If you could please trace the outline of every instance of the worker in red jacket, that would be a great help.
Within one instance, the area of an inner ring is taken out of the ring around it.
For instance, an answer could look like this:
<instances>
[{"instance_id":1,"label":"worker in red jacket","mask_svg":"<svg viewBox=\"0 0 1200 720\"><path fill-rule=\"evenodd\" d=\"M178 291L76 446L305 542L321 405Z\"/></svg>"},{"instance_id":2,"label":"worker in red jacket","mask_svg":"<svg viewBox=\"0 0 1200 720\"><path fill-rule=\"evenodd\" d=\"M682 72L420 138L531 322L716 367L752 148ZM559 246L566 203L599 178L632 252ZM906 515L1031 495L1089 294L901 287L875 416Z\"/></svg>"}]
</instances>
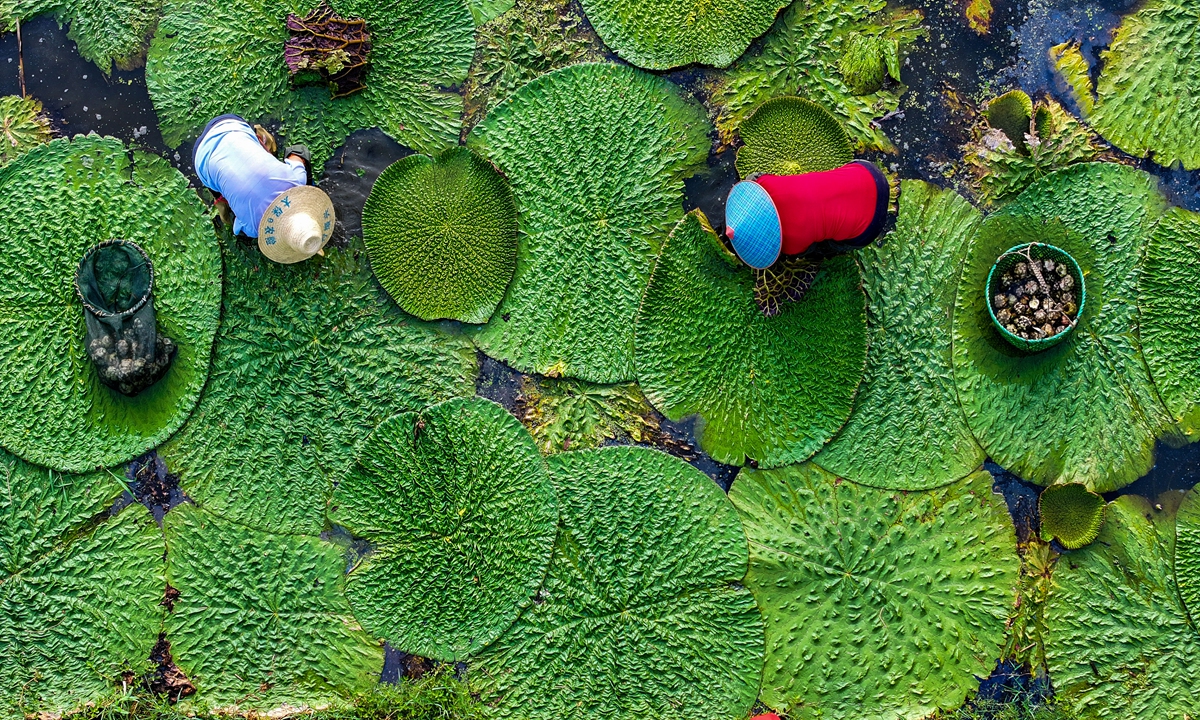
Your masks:
<instances>
[{"instance_id":1,"label":"worker in red jacket","mask_svg":"<svg viewBox=\"0 0 1200 720\"><path fill-rule=\"evenodd\" d=\"M771 266L783 255L809 254L834 242L834 248L862 248L879 236L886 218L889 196L889 184L882 172L872 163L857 160L834 170L785 176L758 174L736 184L726 202L726 233L739 257L752 268L763 269Z\"/></svg>"}]
</instances>

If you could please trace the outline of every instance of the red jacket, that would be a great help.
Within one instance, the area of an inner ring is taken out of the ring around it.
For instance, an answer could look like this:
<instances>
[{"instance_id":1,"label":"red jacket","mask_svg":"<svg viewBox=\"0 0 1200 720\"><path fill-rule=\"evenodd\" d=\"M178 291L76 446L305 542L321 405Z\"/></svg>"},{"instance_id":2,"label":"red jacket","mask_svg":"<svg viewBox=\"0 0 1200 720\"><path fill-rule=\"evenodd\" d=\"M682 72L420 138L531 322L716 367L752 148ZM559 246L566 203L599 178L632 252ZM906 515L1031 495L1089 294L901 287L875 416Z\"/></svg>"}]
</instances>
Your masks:
<instances>
[{"instance_id":1,"label":"red jacket","mask_svg":"<svg viewBox=\"0 0 1200 720\"><path fill-rule=\"evenodd\" d=\"M889 194L888 181L876 166L867 162L857 160L834 170L785 176L763 175L751 178L765 189L771 197L779 213L782 232L781 254L793 255L805 252L814 243L831 240L862 247L875 239L881 230L886 217Z\"/></svg>"}]
</instances>

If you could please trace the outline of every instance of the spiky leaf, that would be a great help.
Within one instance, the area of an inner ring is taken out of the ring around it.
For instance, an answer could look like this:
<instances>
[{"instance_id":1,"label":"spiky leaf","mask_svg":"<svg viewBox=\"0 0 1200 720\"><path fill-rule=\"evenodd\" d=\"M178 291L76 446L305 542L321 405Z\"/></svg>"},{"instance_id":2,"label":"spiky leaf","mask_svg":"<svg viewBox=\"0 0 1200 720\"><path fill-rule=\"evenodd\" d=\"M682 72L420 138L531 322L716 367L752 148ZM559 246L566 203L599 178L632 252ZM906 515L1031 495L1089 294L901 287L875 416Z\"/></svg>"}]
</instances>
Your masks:
<instances>
[{"instance_id":1,"label":"spiky leaf","mask_svg":"<svg viewBox=\"0 0 1200 720\"><path fill-rule=\"evenodd\" d=\"M855 95L842 76L840 66L846 42L853 33L876 35L901 49L923 34L921 13L913 11L885 11L885 0L815 0L811 2L795 2L782 12L762 42L761 49L750 51L733 65L714 90L712 101L717 113L716 124L723 142L730 141L734 132L762 102L772 97L787 95L804 96L825 106L846 125L849 135L859 148L892 150L892 144L874 120L898 108L904 85L865 95ZM889 59L889 73L899 81L899 54Z\"/></svg>"},{"instance_id":2,"label":"spiky leaf","mask_svg":"<svg viewBox=\"0 0 1200 720\"><path fill-rule=\"evenodd\" d=\"M1145 356L1155 387L1183 436L1194 442L1200 432L1200 330L1196 323L1196 313L1200 311L1200 291L1195 280L1200 268L1200 214L1175 207L1160 221L1150 238L1139 282L1140 338Z\"/></svg>"},{"instance_id":3,"label":"spiky leaf","mask_svg":"<svg viewBox=\"0 0 1200 720\"><path fill-rule=\"evenodd\" d=\"M0 364L6 369L0 376L0 445L29 461L63 470L82 471L124 463L168 438L193 411L207 376L212 343L218 324L221 289L221 256L203 205L180 173L159 157L127 150L117 139L83 136L39 146L0 169L0 236L8 240L0 258ZM74 288L75 267L86 250L109 237L133 240L145 250L154 266L154 301L159 331L178 342L179 350L163 380L131 398L103 386L85 350L84 311Z\"/></svg>"},{"instance_id":4,"label":"spiky leaf","mask_svg":"<svg viewBox=\"0 0 1200 720\"><path fill-rule=\"evenodd\" d=\"M740 585L747 563L746 541L734 509L715 483L688 464L654 450L635 447L615 447L558 454L547 460L559 496L560 530L543 590L517 623L471 665L473 683L477 677L483 700L494 707L496 716L528 720L639 719L648 717L737 718L745 716L757 696L763 653L763 624L751 594Z\"/></svg>"},{"instance_id":5,"label":"spiky leaf","mask_svg":"<svg viewBox=\"0 0 1200 720\"><path fill-rule=\"evenodd\" d=\"M840 69L845 83L855 95L864 95L877 92L882 89L888 68L888 56L898 56L898 44L895 38L854 32L845 40L840 65Z\"/></svg>"},{"instance_id":6,"label":"spiky leaf","mask_svg":"<svg viewBox=\"0 0 1200 720\"><path fill-rule=\"evenodd\" d=\"M566 378L525 377L519 402L524 409L522 421L529 429L541 451L546 454L597 447L614 440L640 442L659 429L656 414L636 383L602 385Z\"/></svg>"},{"instance_id":7,"label":"spiky leaf","mask_svg":"<svg viewBox=\"0 0 1200 720\"><path fill-rule=\"evenodd\" d=\"M482 350L524 372L571 376L595 382L615 382L633 379L633 320L653 262L667 233L681 215L682 180L703 165L709 150L708 125L698 104L679 97L672 83L626 66L588 63L557 70L529 83L490 113L468 141L510 177L521 215L521 232L516 273L503 302L488 324L472 335Z\"/></svg>"},{"instance_id":8,"label":"spiky leaf","mask_svg":"<svg viewBox=\"0 0 1200 720\"><path fill-rule=\"evenodd\" d=\"M1014 534L1003 499L992 491L992 477L982 470L953 485L918 493L876 490L839 479L809 463L773 471L742 470L729 493L750 539L750 565L746 581L762 610L767 630L767 652L761 701L794 717L865 720L925 717L935 710L956 708L993 668L1000 651L1020 569Z\"/></svg>"},{"instance_id":9,"label":"spiky leaf","mask_svg":"<svg viewBox=\"0 0 1200 720\"><path fill-rule=\"evenodd\" d=\"M1176 526L1176 539L1174 563L1174 574L1181 599L1192 621L1193 626L1200 630L1200 490L1194 488L1187 493L1178 510Z\"/></svg>"},{"instance_id":10,"label":"spiky leaf","mask_svg":"<svg viewBox=\"0 0 1200 720\"><path fill-rule=\"evenodd\" d=\"M344 557L340 547L314 538L268 534L225 520L187 503L169 512L165 520L168 553L167 580L180 593L163 625L177 666L198 689L194 701L220 706L235 705L243 710L270 709L280 706L328 705L373 687L382 668L383 648L354 620L344 593Z\"/></svg>"},{"instance_id":11,"label":"spiky leaf","mask_svg":"<svg viewBox=\"0 0 1200 720\"><path fill-rule=\"evenodd\" d=\"M236 113L251 121L282 120L283 134L289 141L306 143L312 150L315 175L332 152L355 129L377 126L404 144L424 152L435 152L458 140L462 99L451 88L464 80L472 57L474 23L465 0L333 0L331 4L337 15L364 19L373 42L365 90L335 100L324 86L291 87L282 53L289 36L285 21L289 12L304 16L316 3L312 0L250 0L234 5L214 0L168 0L147 59L146 81L168 145L175 146L197 136L206 121L222 113Z\"/></svg>"},{"instance_id":12,"label":"spiky leaf","mask_svg":"<svg viewBox=\"0 0 1200 720\"><path fill-rule=\"evenodd\" d=\"M15 96L0 97L0 167L4 166L23 153L40 144L49 142L52 136L48 118L43 114L41 101L31 98Z\"/></svg>"},{"instance_id":13,"label":"spiky leaf","mask_svg":"<svg viewBox=\"0 0 1200 720\"><path fill-rule=\"evenodd\" d=\"M847 424L813 461L826 469L857 482L877 487L911 490L934 488L963 477L980 466L984 455L970 432L960 407L954 382L951 334L957 283L970 241L977 231L981 214L953 191L944 191L920 181L903 182L896 228L880 245L864 247L858 254L865 280L869 344L866 374Z\"/></svg>"},{"instance_id":14,"label":"spiky leaf","mask_svg":"<svg viewBox=\"0 0 1200 720\"><path fill-rule=\"evenodd\" d=\"M38 468L0 451L0 616L0 716L18 718L27 713L44 712L58 714L105 697L127 669L142 670L160 631L162 588L162 536L145 510L137 505L110 519L106 512L123 487L107 473L73 476Z\"/></svg>"},{"instance_id":15,"label":"spiky leaf","mask_svg":"<svg viewBox=\"0 0 1200 720\"><path fill-rule=\"evenodd\" d=\"M450 400L422 411L398 415L384 421L361 445L357 466L339 484L331 517L355 535L373 542L375 551L351 572L347 590L355 615L366 628L402 651L446 661L462 660L494 640L510 626L541 585L556 533L557 511L554 490L534 441L519 421L496 403L475 398Z\"/></svg>"},{"instance_id":16,"label":"spiky leaf","mask_svg":"<svg viewBox=\"0 0 1200 720\"><path fill-rule=\"evenodd\" d=\"M1055 538L1066 549L1080 549L1095 540L1103 523L1104 500L1101 496L1091 492L1081 482L1048 486L1041 494L1039 500L1039 510L1042 534L1046 539Z\"/></svg>"},{"instance_id":17,"label":"spiky leaf","mask_svg":"<svg viewBox=\"0 0 1200 720\"><path fill-rule=\"evenodd\" d=\"M1025 135L1030 132L1033 109L1032 101L1028 94L1018 89L1003 94L989 102L985 112L985 116L989 125L993 128L1004 132L1018 150L1024 151L1026 147Z\"/></svg>"},{"instance_id":18,"label":"spiky leaf","mask_svg":"<svg viewBox=\"0 0 1200 720\"><path fill-rule=\"evenodd\" d=\"M1167 415L1154 390L1136 339L1139 261L1146 238L1164 207L1152 176L1115 164L1082 164L1059 171L1036 182L1004 210L986 220L970 249L959 287L954 320L955 380L969 426L990 458L1023 478L1044 485L1060 482L1082 482L1097 493L1119 489L1142 475L1152 467L1154 439L1167 423ZM1008 345L993 328L988 314L985 286L988 272L998 256L1012 246L1041 237L1071 254L1084 272L1088 300L1077 328L1063 343L1029 356ZM1048 238L1039 218L1061 218L1069 232Z\"/></svg>"},{"instance_id":19,"label":"spiky leaf","mask_svg":"<svg viewBox=\"0 0 1200 720\"><path fill-rule=\"evenodd\" d=\"M317 534L325 525L325 509L332 483L352 468L354 445L386 417L453 397L474 394L475 355L465 338L416 321L397 311L364 267L365 255L357 243L345 250L326 249L326 256L290 266L267 261L258 251L229 240L226 245L227 288L222 326L211 379L192 421L160 451L192 499L223 516L269 532Z\"/></svg>"},{"instance_id":20,"label":"spiky leaf","mask_svg":"<svg viewBox=\"0 0 1200 720\"><path fill-rule=\"evenodd\" d=\"M779 11L789 0L582 0L583 10L601 38L621 58L637 66L654 70L663 70L695 63L725 68L740 56L754 39L769 29Z\"/></svg>"},{"instance_id":21,"label":"spiky leaf","mask_svg":"<svg viewBox=\"0 0 1200 720\"><path fill-rule=\"evenodd\" d=\"M1200 664L1200 632L1189 623L1173 579L1172 563L1175 541L1174 519L1181 493L1172 491L1153 502L1135 495L1124 495L1107 506L1105 523L1097 541L1057 563L1046 610L1046 653L1057 701L1084 717L1114 720L1137 717L1182 720L1200 715L1200 695L1196 694L1196 669Z\"/></svg>"},{"instance_id":22,"label":"spiky leaf","mask_svg":"<svg viewBox=\"0 0 1200 720\"><path fill-rule=\"evenodd\" d=\"M1075 44L1053 48L1060 71L1072 86L1089 123L1117 147L1133 155L1152 157L1155 162L1168 167L1180 162L1189 170L1200 168L1200 147L1195 140L1200 134L1200 105L1194 101L1196 87L1200 87L1200 6L1191 0L1149 0L1124 19L1108 49L1101 54L1102 68L1093 102L1086 61Z\"/></svg>"},{"instance_id":23,"label":"spiky leaf","mask_svg":"<svg viewBox=\"0 0 1200 720\"><path fill-rule=\"evenodd\" d=\"M785 304L777 317L764 317L754 300L754 275L748 267L732 265L699 211L686 215L668 240L654 270L638 317L636 348L639 381L651 402L671 420L699 414L699 444L718 461L740 465L749 457L770 468L801 461L813 455L845 422L862 375L866 353L865 303L859 271L852 258L844 255L825 261L802 301Z\"/></svg>"},{"instance_id":24,"label":"spiky leaf","mask_svg":"<svg viewBox=\"0 0 1200 720\"><path fill-rule=\"evenodd\" d=\"M390 165L376 181L363 209L363 234L375 276L404 310L424 320L449 318L471 323L485 323L501 300L515 268L518 226L516 205L507 181L487 162L466 148L452 148L432 158L415 154Z\"/></svg>"},{"instance_id":25,"label":"spiky leaf","mask_svg":"<svg viewBox=\"0 0 1200 720\"><path fill-rule=\"evenodd\" d=\"M68 38L76 43L80 56L96 64L107 76L115 65L122 70L140 66L162 8L163 0L10 0L0 5L6 16L23 20L51 12L60 26L69 24Z\"/></svg>"},{"instance_id":26,"label":"spiky leaf","mask_svg":"<svg viewBox=\"0 0 1200 720\"><path fill-rule=\"evenodd\" d=\"M738 149L736 164L739 175L745 177L752 173L788 175L829 170L845 165L854 159L852 145L842 124L823 107L811 101L796 97L784 97L767 100L737 129L744 146Z\"/></svg>"}]
</instances>

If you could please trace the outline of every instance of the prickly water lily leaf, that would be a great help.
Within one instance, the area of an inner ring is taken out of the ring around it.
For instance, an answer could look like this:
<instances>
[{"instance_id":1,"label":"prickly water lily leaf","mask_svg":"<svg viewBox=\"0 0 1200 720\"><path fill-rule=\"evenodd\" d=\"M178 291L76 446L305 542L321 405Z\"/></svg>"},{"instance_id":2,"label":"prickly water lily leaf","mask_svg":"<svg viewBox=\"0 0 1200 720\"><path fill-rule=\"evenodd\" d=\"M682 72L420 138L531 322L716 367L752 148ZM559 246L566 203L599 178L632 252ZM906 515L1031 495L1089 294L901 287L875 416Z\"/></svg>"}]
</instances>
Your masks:
<instances>
[{"instance_id":1,"label":"prickly water lily leaf","mask_svg":"<svg viewBox=\"0 0 1200 720\"><path fill-rule=\"evenodd\" d=\"M1176 539L1174 563L1174 572L1180 596L1191 619L1193 626L1200 630L1200 491L1194 487L1185 497L1178 511L1176 525Z\"/></svg>"},{"instance_id":2,"label":"prickly water lily leaf","mask_svg":"<svg viewBox=\"0 0 1200 720\"><path fill-rule=\"evenodd\" d=\"M0 715L11 718L39 712L59 714L107 696L128 668L140 673L160 630L163 583L162 565L163 541L153 521L141 506L135 506L112 518L107 512L122 489L121 483L107 473L67 475L30 465L0 450L0 608Z\"/></svg>"},{"instance_id":3,"label":"prickly water lily leaf","mask_svg":"<svg viewBox=\"0 0 1200 720\"><path fill-rule=\"evenodd\" d=\"M516 266L518 221L516 205L507 181L487 162L466 148L451 148L433 158L415 154L391 164L376 181L363 209L363 234L374 274L403 310L425 320L449 318L471 323L485 323L501 300Z\"/></svg>"},{"instance_id":4,"label":"prickly water lily leaf","mask_svg":"<svg viewBox=\"0 0 1200 720\"><path fill-rule=\"evenodd\" d=\"M801 257L785 257L777 261L771 267L764 269L753 269L755 280L753 293L756 304L763 316L774 317L780 313L785 303L798 302L802 300L814 282L821 266L821 260Z\"/></svg>"},{"instance_id":5,"label":"prickly water lily leaf","mask_svg":"<svg viewBox=\"0 0 1200 720\"><path fill-rule=\"evenodd\" d=\"M717 114L716 123L722 142L731 142L734 132L763 101L776 96L799 95L820 103L845 124L849 135L859 148L891 150L893 145L875 123L876 119L897 109L904 86L900 85L864 95L855 95L841 74L841 63L847 40L854 34L879 36L881 40L902 48L923 35L921 13L914 11L887 11L884 0L815 0L811 2L795 2L782 12L764 39L761 49L749 52L739 60L719 82L712 99ZM888 73L899 81L899 53Z\"/></svg>"},{"instance_id":6,"label":"prickly water lily leaf","mask_svg":"<svg viewBox=\"0 0 1200 720\"><path fill-rule=\"evenodd\" d=\"M1052 485L1042 492L1039 499L1039 510L1042 533L1045 539L1056 538L1064 548L1073 550L1083 547L1095 540L1103 522L1104 501L1101 496L1091 492L1082 483L1068 483L1059 485Z\"/></svg>"},{"instance_id":7,"label":"prickly water lily leaf","mask_svg":"<svg viewBox=\"0 0 1200 720\"><path fill-rule=\"evenodd\" d=\"M21 154L38 145L50 141L52 134L48 117L43 114L41 101L31 98L15 96L0 97L0 167L4 166Z\"/></svg>"},{"instance_id":8,"label":"prickly water lily leaf","mask_svg":"<svg viewBox=\"0 0 1200 720\"><path fill-rule=\"evenodd\" d=\"M802 301L784 304L778 316L764 317L754 299L755 276L748 267L731 264L699 210L684 217L668 240L654 270L637 321L636 351L639 382L652 404L671 420L699 414L698 432L700 448L719 461L740 466L748 457L769 468L801 461L813 455L845 422L862 375L866 354L865 304L859 271L851 257L843 255L825 261Z\"/></svg>"},{"instance_id":9,"label":"prickly water lily leaf","mask_svg":"<svg viewBox=\"0 0 1200 720\"><path fill-rule=\"evenodd\" d=\"M854 481L876 487L917 490L940 486L961 478L980 466L985 456L969 430L959 403L954 381L951 340L952 318L958 279L966 253L980 222L981 214L957 194L916 180L903 182L896 228L880 245L872 244L857 252L866 288L869 347L865 377L847 424L813 461L822 467Z\"/></svg>"},{"instance_id":10,"label":"prickly water lily leaf","mask_svg":"<svg viewBox=\"0 0 1200 720\"><path fill-rule=\"evenodd\" d=\"M281 134L291 142L304 142L312 149L314 174L319 175L324 162L353 130L377 126L402 143L423 152L434 152L458 141L462 100L451 88L464 80L472 58L474 23L465 0L332 0L331 7L339 16L364 19L372 43L364 90L335 99L325 86L292 87L283 50L290 36L286 23L289 13L304 16L318 4L315 0L251 0L236 5L208 0L168 0L147 59L146 80L167 145L175 146L196 137L209 119L224 113L237 113L251 122L281 120Z\"/></svg>"},{"instance_id":11,"label":"prickly water lily leaf","mask_svg":"<svg viewBox=\"0 0 1200 720\"><path fill-rule=\"evenodd\" d=\"M1193 441L1200 437L1200 333L1195 320L1200 308L1200 292L1195 281L1196 274L1200 269L1200 214L1175 207L1161 220L1151 236L1139 282L1140 338L1143 350L1155 387L1183 436Z\"/></svg>"},{"instance_id":12,"label":"prickly water lily leaf","mask_svg":"<svg viewBox=\"0 0 1200 720\"><path fill-rule=\"evenodd\" d=\"M797 97L782 97L769 100L761 105L737 130L744 145L737 152L736 166L740 176L745 177L753 173L788 175L829 170L840 167L854 160L853 147L842 124L818 103Z\"/></svg>"},{"instance_id":13,"label":"prickly water lily leaf","mask_svg":"<svg viewBox=\"0 0 1200 720\"><path fill-rule=\"evenodd\" d=\"M492 401L476 398L450 400L418 412L401 414L384 421L361 445L357 466L340 482L330 517L355 535L373 542L375 551L351 572L347 590L355 615L366 628L400 651L445 661L460 661L487 645L508 628L542 583L556 534L557 512L554 489L533 439L517 419Z\"/></svg>"},{"instance_id":14,"label":"prickly water lily leaf","mask_svg":"<svg viewBox=\"0 0 1200 720\"><path fill-rule=\"evenodd\" d=\"M526 610L511 629L471 664L472 682L497 716L526 720L639 719L648 717L737 718L746 716L757 696L763 657L763 623L751 594L740 585L747 563L746 540L733 507L715 483L687 463L652 449L622 446L553 455L547 462L559 496L560 528L549 570L537 602Z\"/></svg>"},{"instance_id":15,"label":"prickly water lily leaf","mask_svg":"<svg viewBox=\"0 0 1200 720\"><path fill-rule=\"evenodd\" d=\"M750 541L750 563L746 581L765 617L767 651L761 700L793 718L853 719L922 718L936 710L957 708L993 668L1000 652L1018 578L1019 562L1011 522L1003 499L992 491L992 477L982 470L957 483L926 492L883 491L844 481L809 463L772 471L742 470L729 492Z\"/></svg>"},{"instance_id":16,"label":"prickly water lily leaf","mask_svg":"<svg viewBox=\"0 0 1200 720\"><path fill-rule=\"evenodd\" d=\"M1184 720L1200 715L1200 695L1196 694L1196 669L1200 664L1200 632L1189 622L1173 579L1172 559L1175 545L1175 512L1181 498L1180 492L1169 492L1155 503L1136 495L1124 495L1107 506L1105 523L1096 542L1059 560L1055 569L1046 610L1046 654L1057 701L1082 717L1110 720L1139 717Z\"/></svg>"},{"instance_id":17,"label":"prickly water lily leaf","mask_svg":"<svg viewBox=\"0 0 1200 720\"><path fill-rule=\"evenodd\" d=\"M1059 46L1054 49L1059 70L1073 87L1089 123L1112 144L1133 155L1150 157L1165 168L1180 162L1189 171L1200 167L1200 145L1195 141L1200 132L1200 105L1194 101L1195 88L1200 87L1200 6L1192 0L1149 0L1124 19L1108 49L1101 54L1102 68L1093 99L1086 63L1077 46Z\"/></svg>"},{"instance_id":18,"label":"prickly water lily leaf","mask_svg":"<svg viewBox=\"0 0 1200 720\"><path fill-rule=\"evenodd\" d=\"M190 497L202 506L232 520L272 532L317 534L325 526L325 509L332 484L352 468L354 445L386 417L450 398L474 394L475 355L466 338L413 320L397 311L365 268L365 254L357 242L345 250L326 249L325 256L289 266L270 262L257 251L230 240L225 245L227 284L222 326L211 379L192 421L160 451Z\"/></svg>"},{"instance_id":19,"label":"prickly water lily leaf","mask_svg":"<svg viewBox=\"0 0 1200 720\"><path fill-rule=\"evenodd\" d=\"M548 454L574 449L594 448L613 440L642 442L660 429L654 410L635 383L603 385L567 378L525 377L518 401L524 412L518 414L534 438L541 452Z\"/></svg>"},{"instance_id":20,"label":"prickly water lily leaf","mask_svg":"<svg viewBox=\"0 0 1200 720\"><path fill-rule=\"evenodd\" d=\"M8 239L0 260L0 361L6 370L0 378L0 445L29 461L63 470L82 471L124 463L167 439L190 416L205 382L220 310L221 259L204 206L180 173L159 157L135 151L131 155L118 139L80 136L73 140L58 140L35 148L0 169L0 236ZM164 378L134 397L126 397L102 384L85 348L84 310L74 288L75 268L87 249L110 237L134 241L149 255L154 271L154 301L159 331L178 342L178 352Z\"/></svg>"},{"instance_id":21,"label":"prickly water lily leaf","mask_svg":"<svg viewBox=\"0 0 1200 720\"><path fill-rule=\"evenodd\" d=\"M163 0L9 0L0 4L4 17L0 18L0 27L7 18L30 19L38 15L52 13L60 26L69 24L68 38L75 42L82 57L94 63L107 75L111 72L114 64L120 69L140 67L163 5Z\"/></svg>"},{"instance_id":22,"label":"prickly water lily leaf","mask_svg":"<svg viewBox=\"0 0 1200 720\"><path fill-rule=\"evenodd\" d=\"M899 56L898 42L895 38L882 35L862 34L855 31L845 40L840 65L840 69L846 84L856 96L874 93L881 90L890 65L898 66Z\"/></svg>"},{"instance_id":23,"label":"prickly water lily leaf","mask_svg":"<svg viewBox=\"0 0 1200 720\"><path fill-rule=\"evenodd\" d=\"M1154 439L1168 424L1168 416L1152 385L1137 339L1137 290L1141 250L1165 204L1151 175L1116 164L1081 164L1041 178L1004 209L984 222L970 249L959 286L954 319L955 380L968 425L990 458L1026 480L1042 484L1081 482L1098 493L1119 489L1146 473L1152 467ZM992 325L988 313L985 285L989 271L998 256L1014 245L1041 239L1069 252L1084 272L1087 300L1075 331L1062 343L1036 354L1026 354L1007 344ZM1046 225L1042 218L1061 218Z\"/></svg>"},{"instance_id":24,"label":"prickly water lily leaf","mask_svg":"<svg viewBox=\"0 0 1200 720\"><path fill-rule=\"evenodd\" d=\"M1026 146L1025 135L1030 132L1033 109L1032 101L1028 94L1018 89L1007 92L990 101L985 112L985 116L989 125L993 128L1004 132L1018 150L1024 150Z\"/></svg>"},{"instance_id":25,"label":"prickly water lily leaf","mask_svg":"<svg viewBox=\"0 0 1200 720\"><path fill-rule=\"evenodd\" d=\"M633 379L633 322L654 258L667 234L682 214L683 179L703 166L709 151L708 124L699 105L680 97L670 82L626 66L585 63L557 70L530 83L493 110L467 141L501 169L511 181L521 215L521 235L515 276L497 313L472 336L482 350L524 372L577 377L588 381L609 383Z\"/></svg>"},{"instance_id":26,"label":"prickly water lily leaf","mask_svg":"<svg viewBox=\"0 0 1200 720\"><path fill-rule=\"evenodd\" d=\"M216 706L236 705L241 710L268 710L285 704L294 707L329 705L370 689L377 683L383 660L382 645L364 632L352 615L344 594L345 560L342 547L315 538L262 533L219 517L186 503L166 514L167 582L180 592L163 624L177 666L198 689L193 701Z\"/></svg>"},{"instance_id":27,"label":"prickly water lily leaf","mask_svg":"<svg viewBox=\"0 0 1200 720\"><path fill-rule=\"evenodd\" d=\"M653 70L663 70L695 63L725 68L743 53L752 41L770 28L779 10L788 4L787 0L582 0L582 7L601 38L621 58L637 66Z\"/></svg>"}]
</instances>

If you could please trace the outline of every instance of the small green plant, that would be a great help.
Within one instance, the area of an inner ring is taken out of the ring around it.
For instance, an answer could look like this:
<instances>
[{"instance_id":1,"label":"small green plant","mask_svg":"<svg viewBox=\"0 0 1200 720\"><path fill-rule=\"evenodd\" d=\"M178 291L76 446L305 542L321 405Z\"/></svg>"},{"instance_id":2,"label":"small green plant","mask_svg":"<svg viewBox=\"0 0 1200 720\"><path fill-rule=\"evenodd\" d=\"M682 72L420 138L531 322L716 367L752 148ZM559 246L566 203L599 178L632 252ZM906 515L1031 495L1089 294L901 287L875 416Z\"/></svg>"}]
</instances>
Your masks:
<instances>
[{"instance_id":1,"label":"small green plant","mask_svg":"<svg viewBox=\"0 0 1200 720\"><path fill-rule=\"evenodd\" d=\"M1041 495L1039 502L1043 539L1056 538L1066 549L1078 549L1092 542L1098 535L1102 524L1105 504L1101 496L1088 490L1085 485L1078 483L1068 483L1049 487Z\"/></svg>"},{"instance_id":2,"label":"small green plant","mask_svg":"<svg viewBox=\"0 0 1200 720\"><path fill-rule=\"evenodd\" d=\"M846 84L855 95L864 95L876 92L882 88L886 77L890 74L894 80L899 81L899 42L896 37L885 34L867 34L855 32L850 35L846 41L840 63L840 69Z\"/></svg>"},{"instance_id":3,"label":"small green plant","mask_svg":"<svg viewBox=\"0 0 1200 720\"><path fill-rule=\"evenodd\" d=\"M24 98L16 95L0 97L0 168L31 148L49 141L52 136L49 120L43 112L42 103L32 98Z\"/></svg>"},{"instance_id":4,"label":"small green plant","mask_svg":"<svg viewBox=\"0 0 1200 720\"><path fill-rule=\"evenodd\" d=\"M990 127L1003 132L1018 150L1025 151L1026 147L1025 135L1029 132L1033 111L1032 101L1029 95L1020 90L1013 90L994 99L989 103L985 112L985 116Z\"/></svg>"}]
</instances>

